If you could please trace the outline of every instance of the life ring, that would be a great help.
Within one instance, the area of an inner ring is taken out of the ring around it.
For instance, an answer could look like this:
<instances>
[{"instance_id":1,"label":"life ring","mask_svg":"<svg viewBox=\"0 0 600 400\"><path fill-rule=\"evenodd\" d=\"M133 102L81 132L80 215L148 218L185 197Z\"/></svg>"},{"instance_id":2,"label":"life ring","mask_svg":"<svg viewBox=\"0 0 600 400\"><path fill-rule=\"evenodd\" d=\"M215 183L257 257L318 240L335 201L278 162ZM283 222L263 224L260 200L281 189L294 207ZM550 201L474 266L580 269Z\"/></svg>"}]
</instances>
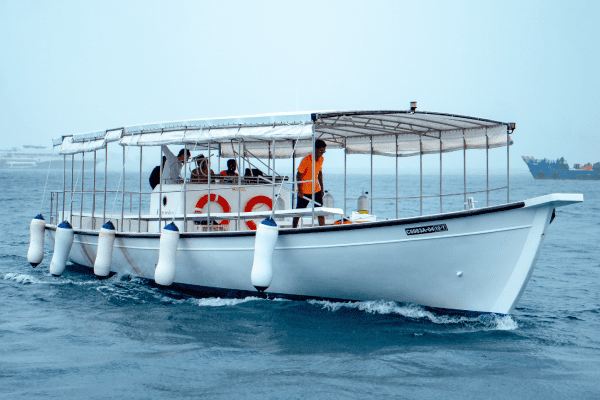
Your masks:
<instances>
[{"instance_id":1,"label":"life ring","mask_svg":"<svg viewBox=\"0 0 600 400\"><path fill-rule=\"evenodd\" d=\"M256 205L260 204L264 204L268 206L272 210L273 205L272 203L272 199L266 196L259 195L261 196L256 196L249 200L244 208L244 212L251 212ZM246 220L247 227L251 230L256 230L257 228L256 223L251 220Z\"/></svg>"},{"instance_id":2,"label":"life ring","mask_svg":"<svg viewBox=\"0 0 600 400\"><path fill-rule=\"evenodd\" d=\"M221 207L224 213L230 213L231 209L230 205L224 197L216 195L213 193L210 194L210 202L217 202ZM200 198L196 204L195 209L196 207L195 213L199 213L201 214L204 207L208 202L208 195L204 195L204 196ZM228 220L223 220L218 224L223 225L227 225L231 222Z\"/></svg>"}]
</instances>

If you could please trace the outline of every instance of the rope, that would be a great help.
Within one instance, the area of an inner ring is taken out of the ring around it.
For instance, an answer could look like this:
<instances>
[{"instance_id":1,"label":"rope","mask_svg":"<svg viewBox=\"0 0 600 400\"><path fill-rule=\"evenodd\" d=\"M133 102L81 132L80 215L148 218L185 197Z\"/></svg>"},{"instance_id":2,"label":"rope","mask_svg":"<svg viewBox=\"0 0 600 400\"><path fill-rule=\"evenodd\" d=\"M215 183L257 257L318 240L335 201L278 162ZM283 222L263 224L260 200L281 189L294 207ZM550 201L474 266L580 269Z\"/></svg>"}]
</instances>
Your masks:
<instances>
[{"instance_id":1,"label":"rope","mask_svg":"<svg viewBox=\"0 0 600 400\"><path fill-rule=\"evenodd\" d=\"M45 195L46 190L49 176L50 168L52 164L53 155L54 151L54 147L53 145L52 152L50 158L50 162L48 167L46 180L43 193L42 200L40 207L39 214L41 214L43 206Z\"/></svg>"}]
</instances>

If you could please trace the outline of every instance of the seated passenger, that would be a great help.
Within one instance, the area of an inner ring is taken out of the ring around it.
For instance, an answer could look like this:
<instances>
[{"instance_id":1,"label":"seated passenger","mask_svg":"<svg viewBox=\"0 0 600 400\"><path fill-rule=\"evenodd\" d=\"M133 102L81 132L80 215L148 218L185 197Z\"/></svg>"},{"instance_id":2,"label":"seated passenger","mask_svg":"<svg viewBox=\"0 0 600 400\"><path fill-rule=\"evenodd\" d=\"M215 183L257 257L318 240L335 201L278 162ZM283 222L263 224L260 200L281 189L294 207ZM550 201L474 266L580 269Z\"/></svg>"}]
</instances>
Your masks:
<instances>
[{"instance_id":1,"label":"seated passenger","mask_svg":"<svg viewBox=\"0 0 600 400\"><path fill-rule=\"evenodd\" d=\"M230 159L227 161L227 165L228 169L226 170L221 171L220 175L223 176L238 176L237 171L236 173L237 165L236 160L234 159ZM226 183L234 183L238 181L235 179L221 179L221 182Z\"/></svg>"},{"instance_id":2,"label":"seated passenger","mask_svg":"<svg viewBox=\"0 0 600 400\"><path fill-rule=\"evenodd\" d=\"M209 160L202 154L194 158L198 167L191 172L191 181L197 183L208 183L209 169ZM215 183L215 175L213 170L211 168L210 173L211 179L211 183Z\"/></svg>"},{"instance_id":3,"label":"seated passenger","mask_svg":"<svg viewBox=\"0 0 600 400\"><path fill-rule=\"evenodd\" d=\"M169 184L180 183L182 182L180 175L181 168L187 158L189 161L190 154L190 150L181 149L177 157L173 154L167 146L163 145L162 146L163 153L166 158L166 162L163 168L163 183Z\"/></svg>"},{"instance_id":4,"label":"seated passenger","mask_svg":"<svg viewBox=\"0 0 600 400\"><path fill-rule=\"evenodd\" d=\"M154 189L160 182L160 174L161 166L159 165L154 168L150 176L149 181L151 188ZM162 166L164 172L165 164L166 160L167 160L166 156L163 156L162 161Z\"/></svg>"}]
</instances>

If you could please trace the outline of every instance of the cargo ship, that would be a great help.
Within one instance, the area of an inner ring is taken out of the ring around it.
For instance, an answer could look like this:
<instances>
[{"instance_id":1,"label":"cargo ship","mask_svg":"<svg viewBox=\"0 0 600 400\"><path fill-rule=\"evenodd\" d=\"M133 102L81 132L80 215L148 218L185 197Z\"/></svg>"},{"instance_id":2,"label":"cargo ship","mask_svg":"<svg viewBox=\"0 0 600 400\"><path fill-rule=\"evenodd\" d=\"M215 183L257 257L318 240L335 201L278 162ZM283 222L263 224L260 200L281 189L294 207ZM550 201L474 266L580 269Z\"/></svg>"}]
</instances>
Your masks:
<instances>
[{"instance_id":1,"label":"cargo ship","mask_svg":"<svg viewBox=\"0 0 600 400\"><path fill-rule=\"evenodd\" d=\"M521 156L527 165L534 179L568 179L591 180L600 180L600 161L594 164L588 163L582 166L581 164L573 164L573 168L570 168L566 160L562 157L556 160L540 159L536 159L530 156Z\"/></svg>"}]
</instances>

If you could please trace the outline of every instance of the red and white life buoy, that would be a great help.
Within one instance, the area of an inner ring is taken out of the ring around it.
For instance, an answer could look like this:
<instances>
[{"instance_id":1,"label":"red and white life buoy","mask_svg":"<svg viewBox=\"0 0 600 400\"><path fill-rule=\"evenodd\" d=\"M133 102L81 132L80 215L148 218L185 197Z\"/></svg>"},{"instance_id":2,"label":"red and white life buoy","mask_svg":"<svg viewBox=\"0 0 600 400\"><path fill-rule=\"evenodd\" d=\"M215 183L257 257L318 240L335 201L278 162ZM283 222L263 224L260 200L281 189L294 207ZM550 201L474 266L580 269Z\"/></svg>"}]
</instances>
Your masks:
<instances>
[{"instance_id":1,"label":"red and white life buoy","mask_svg":"<svg viewBox=\"0 0 600 400\"><path fill-rule=\"evenodd\" d=\"M264 204L268 206L271 211L273 206L272 199L266 196L259 195L261 196L256 196L249 200L244 208L244 212L252 212L254 207L259 204ZM246 224L249 229L253 230L257 229L256 223L251 220L246 220Z\"/></svg>"},{"instance_id":2,"label":"red and white life buoy","mask_svg":"<svg viewBox=\"0 0 600 400\"><path fill-rule=\"evenodd\" d=\"M221 196L215 195L213 192L210 196L210 201L215 202L221 206L223 213L227 213L231 212L231 208L229 204L225 198ZM195 208L195 213L202 213L202 209L205 207L208 202L208 195L204 195L204 196L200 198L196 204ZM230 221L228 220L223 220L218 224L223 225L228 225Z\"/></svg>"}]
</instances>

